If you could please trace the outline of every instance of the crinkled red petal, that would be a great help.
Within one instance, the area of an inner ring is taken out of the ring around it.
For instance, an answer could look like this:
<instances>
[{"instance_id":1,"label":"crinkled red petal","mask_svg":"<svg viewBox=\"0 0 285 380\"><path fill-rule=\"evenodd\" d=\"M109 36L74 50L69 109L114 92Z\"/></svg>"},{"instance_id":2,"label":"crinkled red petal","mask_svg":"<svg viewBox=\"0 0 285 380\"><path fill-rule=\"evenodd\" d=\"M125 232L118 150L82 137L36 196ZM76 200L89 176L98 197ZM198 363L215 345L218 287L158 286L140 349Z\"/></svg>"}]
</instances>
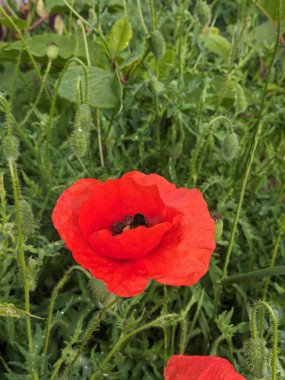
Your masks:
<instances>
[{"instance_id":1,"label":"crinkled red petal","mask_svg":"<svg viewBox=\"0 0 285 380\"><path fill-rule=\"evenodd\" d=\"M116 180L107 180L104 184L93 191L92 196L81 208L79 218L79 222L82 234L87 241L94 232L106 229L110 229L113 224L122 220L127 215L133 216L138 213L143 214L149 221L152 225L164 221L166 217L166 213L165 206L160 197L156 186L145 187L138 184L131 178Z\"/></svg>"},{"instance_id":2,"label":"crinkled red petal","mask_svg":"<svg viewBox=\"0 0 285 380\"><path fill-rule=\"evenodd\" d=\"M176 186L168 181L160 175L152 173L147 175L141 172L137 171L133 171L125 174L120 178L133 178L136 182L137 184L145 186L151 186L156 185L160 194L174 191L176 188Z\"/></svg>"},{"instance_id":3,"label":"crinkled red petal","mask_svg":"<svg viewBox=\"0 0 285 380\"><path fill-rule=\"evenodd\" d=\"M156 247L161 241L164 235L172 228L172 224L168 222L164 222L153 226L151 228L139 227L135 229L124 231L121 235L113 236L108 229L93 232L89 240L91 245L95 252L103 256L120 260L135 259L146 255Z\"/></svg>"},{"instance_id":4,"label":"crinkled red petal","mask_svg":"<svg viewBox=\"0 0 285 380\"><path fill-rule=\"evenodd\" d=\"M75 260L85 268L86 268L97 278L106 282L108 290L122 297L128 297L136 295L142 292L147 285L149 277L147 274L143 262L138 264L137 260L133 260L125 261L112 259L98 255L94 251L82 236L79 224L79 211L83 203L91 197L97 187L102 186L101 182L94 179L81 179L75 183L61 194L57 202L52 215L52 219L55 227L58 231L59 235L64 240L66 245L71 251Z\"/></svg>"},{"instance_id":5,"label":"crinkled red petal","mask_svg":"<svg viewBox=\"0 0 285 380\"><path fill-rule=\"evenodd\" d=\"M194 284L207 272L211 256L215 247L214 234L215 228L215 224L210 216L206 203L201 193L197 190L188 190L188 194L184 194L184 199L185 208L181 205L177 206L177 197L173 197L172 193L169 193L171 198L168 203L166 198L165 202L172 207L176 207L181 211L185 209L185 215L176 216L173 222L174 226L170 233L165 236L161 242L145 259L145 265L150 276L155 280L162 283L175 286L190 286Z\"/></svg>"},{"instance_id":6,"label":"crinkled red petal","mask_svg":"<svg viewBox=\"0 0 285 380\"><path fill-rule=\"evenodd\" d=\"M167 380L246 380L243 376L237 373L234 368L226 359L212 356L193 356L173 355L169 360L166 367L164 371L164 379Z\"/></svg>"}]
</instances>

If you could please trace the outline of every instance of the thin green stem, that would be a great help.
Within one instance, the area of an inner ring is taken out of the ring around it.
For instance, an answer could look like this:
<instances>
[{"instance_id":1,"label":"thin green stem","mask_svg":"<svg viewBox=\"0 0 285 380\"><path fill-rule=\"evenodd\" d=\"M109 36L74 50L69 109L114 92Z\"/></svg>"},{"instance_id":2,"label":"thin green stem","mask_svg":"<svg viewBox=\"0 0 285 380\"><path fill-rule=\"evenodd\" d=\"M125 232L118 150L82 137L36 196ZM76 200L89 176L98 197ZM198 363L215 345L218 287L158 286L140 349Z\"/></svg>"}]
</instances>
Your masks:
<instances>
[{"instance_id":1,"label":"thin green stem","mask_svg":"<svg viewBox=\"0 0 285 380\"><path fill-rule=\"evenodd\" d=\"M178 58L179 74L181 79L183 76L183 68L184 64L183 55L183 44L185 31L184 30L184 22L185 16L184 18L186 6L186 0L182 1L184 2L181 1L180 8L180 16L179 29L178 48Z\"/></svg>"},{"instance_id":2,"label":"thin green stem","mask_svg":"<svg viewBox=\"0 0 285 380\"><path fill-rule=\"evenodd\" d=\"M142 12L140 0L137 0L137 5L140 18L144 31L144 32L147 36L148 33L148 30L144 21L143 13Z\"/></svg>"},{"instance_id":3,"label":"thin green stem","mask_svg":"<svg viewBox=\"0 0 285 380\"><path fill-rule=\"evenodd\" d=\"M273 310L270 306L269 304L264 301L257 301L259 302L255 303L252 309L251 318L252 338L255 339L257 338L257 322L256 324L257 313L259 309L266 310L268 313L272 322L273 332L273 341L272 364L272 375L271 379L273 380L277 380L277 369L278 347L278 326L277 319Z\"/></svg>"},{"instance_id":4,"label":"thin green stem","mask_svg":"<svg viewBox=\"0 0 285 380\"><path fill-rule=\"evenodd\" d=\"M19 253L18 258L24 290L25 304L25 311L30 314L30 303L29 288L27 278L27 267L25 258L24 247L24 240L22 230L22 224L20 206L20 191L19 180L17 172L16 165L12 160L8 160L8 163L12 182L14 198L16 215L17 222L18 242L18 247ZM33 351L33 341L32 337L31 320L28 314L26 320L29 349L32 354Z\"/></svg>"},{"instance_id":5,"label":"thin green stem","mask_svg":"<svg viewBox=\"0 0 285 380\"><path fill-rule=\"evenodd\" d=\"M101 166L103 167L105 166L104 161L103 151L102 144L101 132L100 117L100 112L98 108L96 108L96 121L97 129L98 141L99 151Z\"/></svg>"},{"instance_id":6,"label":"thin green stem","mask_svg":"<svg viewBox=\"0 0 285 380\"><path fill-rule=\"evenodd\" d=\"M33 65L37 75L46 93L48 99L51 100L50 95L46 87L44 82L43 77L42 77L36 62L34 59L33 55L31 53L24 37L21 32L21 31L17 26L11 17L5 12L4 8L0 8L0 12L6 17L13 26L19 36L20 39Z\"/></svg>"},{"instance_id":7,"label":"thin green stem","mask_svg":"<svg viewBox=\"0 0 285 380\"><path fill-rule=\"evenodd\" d=\"M103 370L111 359L116 353L124 344L127 340L128 340L133 336L143 331L152 327L162 327L163 323L169 319L177 318L177 314L169 314L167 315L163 315L151 322L147 323L140 327L125 335L122 335L120 338L106 357L101 364L101 366L102 370ZM95 380L99 377L96 375L99 375L97 371L91 376L90 380Z\"/></svg>"},{"instance_id":8,"label":"thin green stem","mask_svg":"<svg viewBox=\"0 0 285 380\"><path fill-rule=\"evenodd\" d=\"M32 113L33 113L37 106L39 102L42 95L43 89L44 89L43 84L45 85L47 78L48 75L51 68L52 60L49 60L47 65L45 73L43 78L43 82L41 85L41 87L35 102L31 108L30 109L26 116L22 121L20 124L20 127L22 127L29 119Z\"/></svg>"},{"instance_id":9,"label":"thin green stem","mask_svg":"<svg viewBox=\"0 0 285 380\"><path fill-rule=\"evenodd\" d=\"M284 232L285 224L285 213L284 213L280 226L277 237L274 247L271 260L270 267L271 268L273 268L275 264L276 259L278 250L283 232ZM263 301L266 301L266 298L269 284L270 280L270 277L268 277L265 284L262 297Z\"/></svg>"},{"instance_id":10,"label":"thin green stem","mask_svg":"<svg viewBox=\"0 0 285 380\"><path fill-rule=\"evenodd\" d=\"M202 132L194 152L191 162L190 172L187 185L189 188L192 184L193 178L195 173L195 169L198 157L202 148L205 136L209 133L210 133L212 127L216 122L220 121L224 121L228 123L230 129L233 130L233 127L231 122L227 117L223 116L219 116L217 117L216 117L206 126Z\"/></svg>"},{"instance_id":11,"label":"thin green stem","mask_svg":"<svg viewBox=\"0 0 285 380\"><path fill-rule=\"evenodd\" d=\"M89 50L86 34L85 29L83 23L80 23L81 28L83 36L85 51L87 63L88 66L91 66L90 56L89 54Z\"/></svg>"},{"instance_id":12,"label":"thin green stem","mask_svg":"<svg viewBox=\"0 0 285 380\"><path fill-rule=\"evenodd\" d=\"M48 316L46 324L46 330L45 334L44 351L43 349L44 356L47 352L50 332L51 326L51 322L53 310L56 298L59 292L63 287L69 279L71 275L74 270L78 270L82 272L86 275L88 279L90 278L90 274L86 270L79 266L73 266L67 270L62 278L57 284L52 293L51 299L50 300L49 307Z\"/></svg>"},{"instance_id":13,"label":"thin green stem","mask_svg":"<svg viewBox=\"0 0 285 380\"><path fill-rule=\"evenodd\" d=\"M231 232L230 239L223 268L223 272L221 277L221 281L218 287L215 299L215 306L214 319L216 316L220 299L222 285L221 285L227 274L227 271L230 260L231 255L233 248L234 240L236 233L239 219L243 202L245 191L251 170L252 165L255 153L259 140L262 129L263 124L262 119L266 96L270 73L272 68L277 51L279 43L280 27L280 21L278 24L275 45L269 66L267 72L258 116L255 124L255 128L247 161L245 172L242 183L240 195ZM278 1L279 5L279 11L280 9L280 4Z\"/></svg>"},{"instance_id":14,"label":"thin green stem","mask_svg":"<svg viewBox=\"0 0 285 380\"><path fill-rule=\"evenodd\" d=\"M85 78L85 98L87 101L88 97L88 75L85 64L79 59L74 57L69 60L64 67L58 80L52 100L51 105L48 122L47 121L46 131L45 154L47 177L48 182L50 182L51 171L50 156L50 148L51 130L53 118L55 112L55 108L59 90L61 84L65 74L70 64L74 62L78 63L81 67L82 67Z\"/></svg>"},{"instance_id":15,"label":"thin green stem","mask_svg":"<svg viewBox=\"0 0 285 380\"><path fill-rule=\"evenodd\" d=\"M98 318L95 323L91 326L80 346L75 356L68 366L67 366L62 374L61 379L67 379L67 376L71 368L75 363L85 348L91 337L98 327L101 321L102 321L106 314L108 310L120 300L120 297L115 297L112 301L105 306L100 312Z\"/></svg>"}]
</instances>

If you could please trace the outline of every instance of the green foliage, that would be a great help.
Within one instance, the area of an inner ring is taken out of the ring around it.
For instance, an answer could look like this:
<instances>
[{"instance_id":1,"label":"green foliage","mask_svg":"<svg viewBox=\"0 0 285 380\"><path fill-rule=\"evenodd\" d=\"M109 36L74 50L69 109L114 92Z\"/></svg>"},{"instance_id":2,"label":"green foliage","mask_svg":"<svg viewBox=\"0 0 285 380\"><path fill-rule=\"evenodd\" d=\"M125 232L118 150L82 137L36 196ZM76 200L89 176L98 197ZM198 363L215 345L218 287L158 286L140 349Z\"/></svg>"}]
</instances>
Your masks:
<instances>
[{"instance_id":1,"label":"green foliage","mask_svg":"<svg viewBox=\"0 0 285 380\"><path fill-rule=\"evenodd\" d=\"M271 275L266 298L279 314L278 377L282 380L285 368L284 267L285 250L283 225L285 198L284 152L285 148L284 115L285 54L281 35L271 72L269 67L276 39L277 0L251 2L241 1L136 1L46 0L44 11L50 14L48 19L38 17L35 2L29 2L31 9L27 18L13 5L12 11L5 7L8 17L1 12L0 73L0 94L12 110L9 130L3 101L0 112L0 367L1 379L58 379L69 366L67 379L90 379L96 371L98 378L144 380L161 379L166 358L182 349L189 355L218 355L228 358L247 379L271 376L272 331L264 320L263 335L258 338L251 335L248 316L251 304L264 296L266 281ZM209 271L194 287L164 287L151 281L148 289L137 297L119 300L108 308L114 298L101 281L81 275L83 271L74 271L55 293L54 289L74 261L52 226L51 214L60 193L79 178L93 177L103 181L132 170L159 173L180 187L198 187L202 192L211 210L223 216L223 231L211 260ZM219 306L215 305L246 169L255 138L258 142L246 185L226 277L222 283ZM21 263L30 293L30 312L26 309L20 260L20 249L24 251L25 261ZM51 295L55 295L46 350L46 328ZM31 323L33 350L29 349L26 330L27 320ZM58 47L58 56L51 60L47 50L51 43ZM60 35L55 28L54 17L60 15L63 29ZM262 128L256 133L263 94L264 100L261 112ZM281 0L281 28L284 32L284 8ZM18 209L12 185L16 177L17 187ZM108 362L104 362L113 347L118 347ZM82 344L91 330L90 339L81 351ZM275 253L274 268L269 268ZM142 15L137 11L141 3Z\"/></svg>"},{"instance_id":2,"label":"green foliage","mask_svg":"<svg viewBox=\"0 0 285 380\"><path fill-rule=\"evenodd\" d=\"M132 27L130 23L129 24L128 19L129 18L125 17L124 18L117 20L113 26L110 33L109 38L109 46L112 51L113 51L115 56L116 56L118 52L125 50L128 46L132 37Z\"/></svg>"}]
</instances>

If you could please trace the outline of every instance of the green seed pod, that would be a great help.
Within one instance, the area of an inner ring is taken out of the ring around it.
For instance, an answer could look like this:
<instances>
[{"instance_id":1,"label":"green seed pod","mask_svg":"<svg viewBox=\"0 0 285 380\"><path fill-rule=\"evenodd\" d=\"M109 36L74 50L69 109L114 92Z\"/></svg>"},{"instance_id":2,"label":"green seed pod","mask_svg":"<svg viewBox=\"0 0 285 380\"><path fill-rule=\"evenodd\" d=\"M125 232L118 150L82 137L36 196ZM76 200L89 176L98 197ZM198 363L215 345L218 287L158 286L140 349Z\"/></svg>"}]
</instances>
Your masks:
<instances>
[{"instance_id":1,"label":"green seed pod","mask_svg":"<svg viewBox=\"0 0 285 380\"><path fill-rule=\"evenodd\" d=\"M195 13L196 16L199 22L202 26L204 26L208 25L211 19L211 11L209 6L206 2L202 0L198 0L196 4Z\"/></svg>"},{"instance_id":2,"label":"green seed pod","mask_svg":"<svg viewBox=\"0 0 285 380\"><path fill-rule=\"evenodd\" d=\"M211 216L215 223L215 232L214 236L215 242L218 242L221 238L223 230L223 216L220 214L212 211Z\"/></svg>"},{"instance_id":3,"label":"green seed pod","mask_svg":"<svg viewBox=\"0 0 285 380\"><path fill-rule=\"evenodd\" d=\"M33 226L34 222L33 213L31 207L27 201L23 199L21 199L19 203L21 216L22 229L22 233L27 237L31 235L33 232Z\"/></svg>"},{"instance_id":4,"label":"green seed pod","mask_svg":"<svg viewBox=\"0 0 285 380\"><path fill-rule=\"evenodd\" d=\"M3 143L3 153L7 160L16 161L19 155L19 142L18 138L12 135L11 136L7 135L4 140Z\"/></svg>"},{"instance_id":5,"label":"green seed pod","mask_svg":"<svg viewBox=\"0 0 285 380\"><path fill-rule=\"evenodd\" d=\"M239 149L238 137L237 136L234 132L231 132L226 135L222 143L222 148L223 156L229 161L236 157L237 154Z\"/></svg>"},{"instance_id":6,"label":"green seed pod","mask_svg":"<svg viewBox=\"0 0 285 380\"><path fill-rule=\"evenodd\" d=\"M161 82L159 81L158 80L155 76L152 76L150 81L150 85L152 92L156 95L160 94L162 92L163 88L163 86Z\"/></svg>"},{"instance_id":7,"label":"green seed pod","mask_svg":"<svg viewBox=\"0 0 285 380\"><path fill-rule=\"evenodd\" d=\"M151 32L151 33L149 41L150 48L154 56L157 60L161 58L165 55L165 41L163 36L160 30L155 30Z\"/></svg>"},{"instance_id":8,"label":"green seed pod","mask_svg":"<svg viewBox=\"0 0 285 380\"><path fill-rule=\"evenodd\" d=\"M38 260L34 259L33 257L29 257L27 264L27 278L28 284L30 291L34 291L36 288L36 278L38 271Z\"/></svg>"},{"instance_id":9,"label":"green seed pod","mask_svg":"<svg viewBox=\"0 0 285 380\"><path fill-rule=\"evenodd\" d=\"M86 132L80 128L79 129L75 129L72 134L70 140L74 150L76 154L80 158L85 156L88 150L89 142L89 133L88 131Z\"/></svg>"},{"instance_id":10,"label":"green seed pod","mask_svg":"<svg viewBox=\"0 0 285 380\"><path fill-rule=\"evenodd\" d=\"M55 43L51 43L47 48L46 53L49 59L52 60L56 59L57 58L59 53L59 49L57 45Z\"/></svg>"},{"instance_id":11,"label":"green seed pod","mask_svg":"<svg viewBox=\"0 0 285 380\"><path fill-rule=\"evenodd\" d=\"M241 112L245 111L248 105L245 93L242 86L238 85L236 86L235 101L235 105L238 111Z\"/></svg>"},{"instance_id":12,"label":"green seed pod","mask_svg":"<svg viewBox=\"0 0 285 380\"><path fill-rule=\"evenodd\" d=\"M96 302L103 304L107 300L108 300L111 294L108 291L104 282L100 280L93 277L89 279L89 287L94 298Z\"/></svg>"},{"instance_id":13,"label":"green seed pod","mask_svg":"<svg viewBox=\"0 0 285 380\"><path fill-rule=\"evenodd\" d=\"M262 378L266 377L268 368L267 369L268 357L268 351L266 347L265 342L262 338L258 337L254 339L252 338L245 343L244 348L245 356L248 368L253 375L257 378Z\"/></svg>"},{"instance_id":14,"label":"green seed pod","mask_svg":"<svg viewBox=\"0 0 285 380\"><path fill-rule=\"evenodd\" d=\"M92 118L91 109L89 105L84 103L82 104L80 104L80 109L78 114L77 115L77 119L80 118L79 123L80 121L80 125L83 130L89 130L92 128L93 122Z\"/></svg>"}]
</instances>

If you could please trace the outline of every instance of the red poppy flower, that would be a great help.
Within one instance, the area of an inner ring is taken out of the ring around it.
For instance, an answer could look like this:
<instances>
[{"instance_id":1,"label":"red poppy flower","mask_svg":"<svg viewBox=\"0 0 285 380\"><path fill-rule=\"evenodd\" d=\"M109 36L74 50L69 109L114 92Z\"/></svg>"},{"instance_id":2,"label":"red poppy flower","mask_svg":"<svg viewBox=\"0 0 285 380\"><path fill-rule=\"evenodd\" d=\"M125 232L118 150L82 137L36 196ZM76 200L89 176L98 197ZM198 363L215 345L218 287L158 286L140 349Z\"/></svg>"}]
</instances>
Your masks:
<instances>
[{"instance_id":1,"label":"red poppy flower","mask_svg":"<svg viewBox=\"0 0 285 380\"><path fill-rule=\"evenodd\" d=\"M164 371L164 379L167 380L247 380L242 375L238 374L230 363L226 359L213 356L192 356L174 355L170 357L170 358Z\"/></svg>"},{"instance_id":2,"label":"red poppy flower","mask_svg":"<svg viewBox=\"0 0 285 380\"><path fill-rule=\"evenodd\" d=\"M210 258L215 246L214 237L215 225L209 213L206 202L198 189L177 188L162 177L156 174L146 175L140 172L130 172L117 179L104 182L94 179L80 179L64 192L59 198L53 212L52 219L55 227L78 263L89 270L93 276L104 281L111 292L124 297L133 296L142 292L151 278L161 283L176 286L189 286L195 284L207 271Z\"/></svg>"}]
</instances>

